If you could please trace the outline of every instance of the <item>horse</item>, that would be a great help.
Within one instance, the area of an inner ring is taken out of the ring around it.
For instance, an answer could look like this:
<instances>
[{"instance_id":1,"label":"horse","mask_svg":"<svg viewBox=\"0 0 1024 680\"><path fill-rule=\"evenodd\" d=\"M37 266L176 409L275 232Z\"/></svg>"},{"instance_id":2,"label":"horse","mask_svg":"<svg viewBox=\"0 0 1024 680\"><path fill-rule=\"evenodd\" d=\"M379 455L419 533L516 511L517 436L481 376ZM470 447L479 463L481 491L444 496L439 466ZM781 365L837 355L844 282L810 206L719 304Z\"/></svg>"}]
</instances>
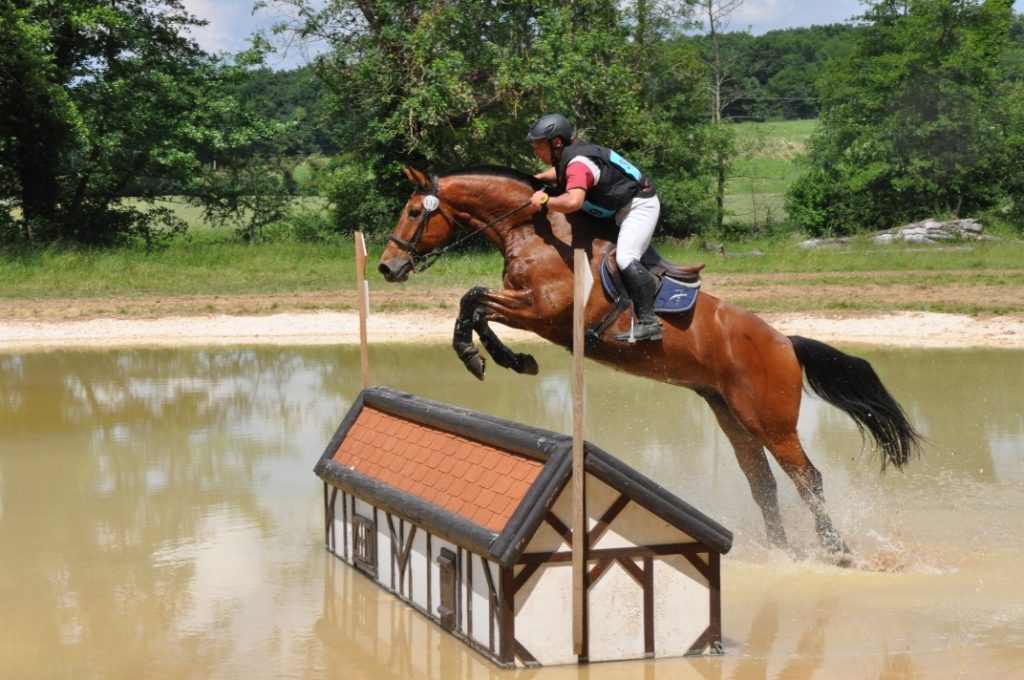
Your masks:
<instances>
[{"instance_id":1,"label":"horse","mask_svg":"<svg viewBox=\"0 0 1024 680\"><path fill-rule=\"evenodd\" d=\"M882 470L888 462L900 470L919 449L921 438L868 362L816 340L784 335L753 313L702 291L691 310L682 315L662 316L663 339L632 344L614 341L615 333L628 331L628 313L607 326L601 340L587 345L586 358L625 372L693 390L707 403L732 447L763 519L769 544L785 549L789 547L779 508L776 483L765 452L769 451L793 483L813 516L817 536L828 555L838 562L848 561L849 550L826 511L822 476L807 456L796 431L804 383L828 403L850 415L863 436L869 433L882 454ZM403 172L414 188L379 259L378 270L388 282L404 282L412 272L424 270L451 248L474 236L482 236L504 256L503 289L472 287L461 299L451 344L464 365L478 379L484 380L486 363L473 341L473 331L497 365L525 374L536 374L540 367L531 355L510 350L491 329L491 322L531 332L569 350L573 343L574 248L585 249L595 282L600 280L598 268L614 246L616 226L578 213L566 215L533 206L528 199L543 183L524 172L493 166L478 166L433 176L407 166ZM593 286L583 314L588 328L601 323L612 304L599 285Z\"/></svg>"}]
</instances>

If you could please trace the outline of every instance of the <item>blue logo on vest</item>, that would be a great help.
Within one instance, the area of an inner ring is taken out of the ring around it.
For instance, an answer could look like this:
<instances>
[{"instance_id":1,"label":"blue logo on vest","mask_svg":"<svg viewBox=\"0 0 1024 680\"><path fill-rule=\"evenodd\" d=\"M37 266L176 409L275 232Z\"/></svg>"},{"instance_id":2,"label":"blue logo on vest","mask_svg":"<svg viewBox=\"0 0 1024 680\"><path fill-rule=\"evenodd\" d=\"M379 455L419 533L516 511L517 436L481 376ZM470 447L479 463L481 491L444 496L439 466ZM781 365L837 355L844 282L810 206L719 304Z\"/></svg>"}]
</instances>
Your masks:
<instances>
[{"instance_id":1,"label":"blue logo on vest","mask_svg":"<svg viewBox=\"0 0 1024 680\"><path fill-rule=\"evenodd\" d=\"M631 176L635 180L639 181L641 177L640 171L631 163L616 152L612 150L609 150L609 161L625 173Z\"/></svg>"}]
</instances>

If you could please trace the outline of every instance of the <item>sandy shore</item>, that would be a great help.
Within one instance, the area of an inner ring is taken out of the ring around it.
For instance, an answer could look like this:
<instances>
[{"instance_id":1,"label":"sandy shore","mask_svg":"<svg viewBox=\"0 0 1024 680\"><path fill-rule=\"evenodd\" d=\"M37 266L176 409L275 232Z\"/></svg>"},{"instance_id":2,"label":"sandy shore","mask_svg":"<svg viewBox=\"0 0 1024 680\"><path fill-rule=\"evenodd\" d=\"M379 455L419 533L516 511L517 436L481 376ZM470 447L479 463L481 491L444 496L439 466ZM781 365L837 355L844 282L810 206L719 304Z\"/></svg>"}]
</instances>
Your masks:
<instances>
[{"instance_id":1,"label":"sandy shore","mask_svg":"<svg viewBox=\"0 0 1024 680\"><path fill-rule=\"evenodd\" d=\"M169 316L154 318L101 318L61 321L0 320L0 351L26 351L81 347L253 345L257 344L310 345L359 343L358 314L339 312L291 312L262 315ZM786 334L804 335L828 342L907 347L983 347L1024 349L1024 315L979 317L919 312L901 312L876 315L843 313L837 314L773 313L760 316ZM449 342L454 324L454 312L434 311L430 312L371 314L366 328L369 343L396 343ZM523 342L540 340L532 334L497 326L500 335L508 341Z\"/></svg>"}]
</instances>

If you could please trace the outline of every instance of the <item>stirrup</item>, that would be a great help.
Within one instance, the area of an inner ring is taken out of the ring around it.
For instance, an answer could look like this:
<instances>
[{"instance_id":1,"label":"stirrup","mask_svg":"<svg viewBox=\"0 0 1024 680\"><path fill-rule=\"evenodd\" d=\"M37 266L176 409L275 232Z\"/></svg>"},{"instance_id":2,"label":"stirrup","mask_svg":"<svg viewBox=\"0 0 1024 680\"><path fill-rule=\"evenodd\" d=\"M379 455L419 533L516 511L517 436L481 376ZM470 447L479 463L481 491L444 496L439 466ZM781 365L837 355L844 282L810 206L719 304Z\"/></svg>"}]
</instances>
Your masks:
<instances>
[{"instance_id":1,"label":"stirrup","mask_svg":"<svg viewBox=\"0 0 1024 680\"><path fill-rule=\"evenodd\" d=\"M614 340L630 344L634 344L639 341L649 340L654 341L662 339L662 326L660 322L656 320L652 322L642 323L636 323L631 318L631 324L630 331L616 336Z\"/></svg>"}]
</instances>

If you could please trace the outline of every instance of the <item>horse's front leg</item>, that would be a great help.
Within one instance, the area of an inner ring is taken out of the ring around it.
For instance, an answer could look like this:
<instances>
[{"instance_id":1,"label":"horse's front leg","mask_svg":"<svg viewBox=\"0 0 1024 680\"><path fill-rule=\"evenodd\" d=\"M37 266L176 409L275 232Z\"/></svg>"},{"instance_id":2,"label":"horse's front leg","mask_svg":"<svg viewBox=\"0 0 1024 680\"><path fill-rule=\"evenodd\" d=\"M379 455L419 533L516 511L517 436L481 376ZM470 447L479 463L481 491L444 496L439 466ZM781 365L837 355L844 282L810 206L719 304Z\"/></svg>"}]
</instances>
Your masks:
<instances>
[{"instance_id":1,"label":"horse's front leg","mask_svg":"<svg viewBox=\"0 0 1024 680\"><path fill-rule=\"evenodd\" d=\"M488 314L492 313L503 319L507 319L505 312L527 305L529 293L518 291L495 291L482 287L474 287L461 298L459 315L456 321L453 339L453 347L467 369L480 380L484 378L486 363L473 342L472 333L475 329L485 348L499 366L512 369L519 373L536 374L539 369L536 361L531 355L514 352L503 343L488 325Z\"/></svg>"},{"instance_id":2,"label":"horse's front leg","mask_svg":"<svg viewBox=\"0 0 1024 680\"><path fill-rule=\"evenodd\" d=\"M490 327L485 313L479 308L474 317L474 328L487 351L499 366L511 369L518 373L532 375L536 375L539 371L539 367L535 359L529 354L513 352L495 333Z\"/></svg>"}]
</instances>

